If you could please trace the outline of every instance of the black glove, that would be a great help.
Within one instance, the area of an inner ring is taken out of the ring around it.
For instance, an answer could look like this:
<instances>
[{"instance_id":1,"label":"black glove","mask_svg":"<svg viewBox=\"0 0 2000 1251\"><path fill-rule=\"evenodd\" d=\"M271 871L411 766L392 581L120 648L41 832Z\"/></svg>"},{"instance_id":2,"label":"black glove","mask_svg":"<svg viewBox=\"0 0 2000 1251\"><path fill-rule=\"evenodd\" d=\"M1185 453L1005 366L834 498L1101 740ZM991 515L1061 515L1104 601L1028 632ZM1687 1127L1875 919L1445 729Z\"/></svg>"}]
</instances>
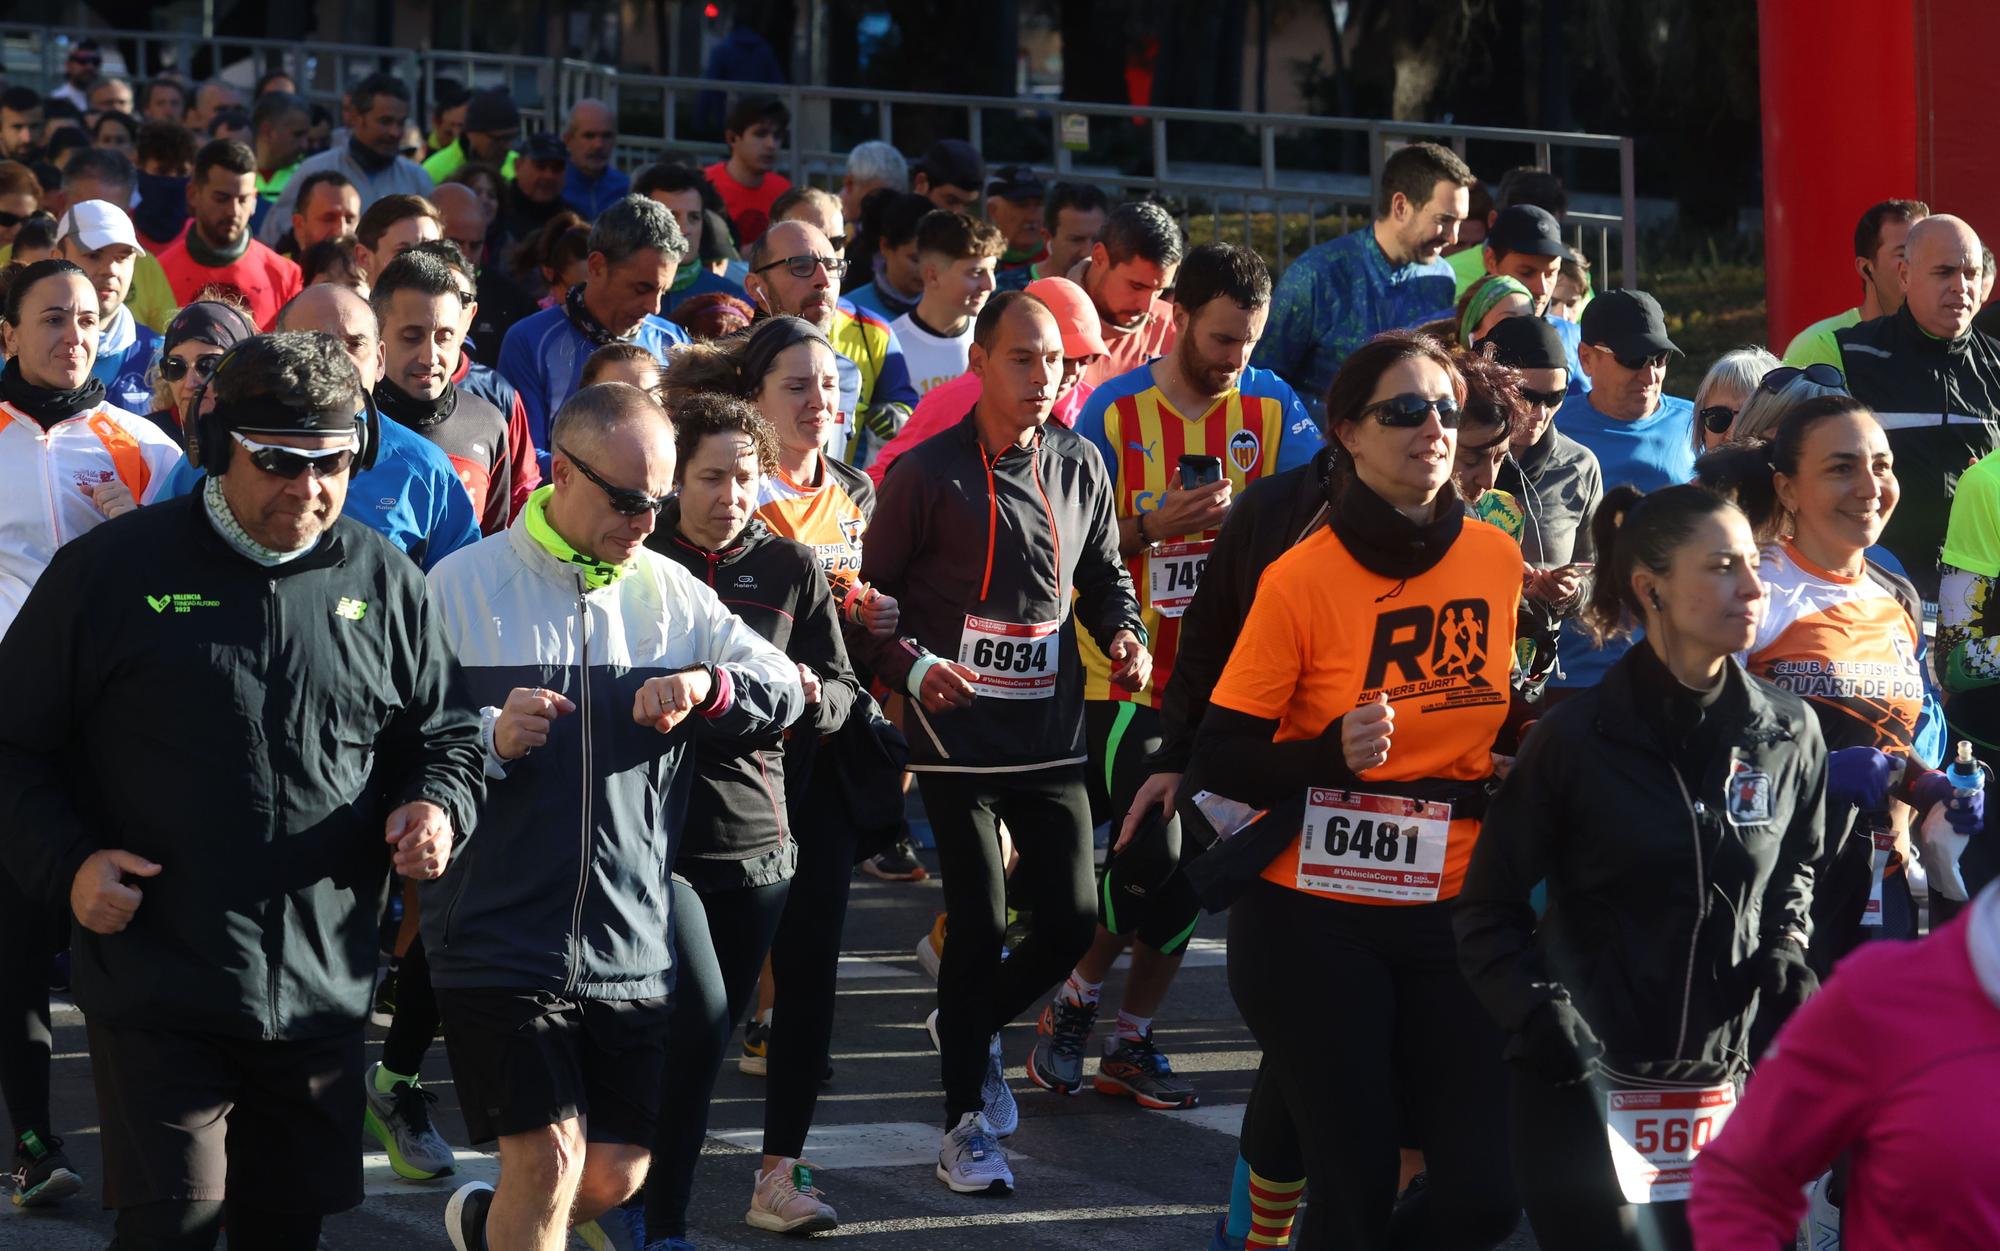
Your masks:
<instances>
[{"instance_id":1,"label":"black glove","mask_svg":"<svg viewBox=\"0 0 2000 1251\"><path fill-rule=\"evenodd\" d=\"M1560 1087L1576 1084L1588 1076L1596 1058L1604 1054L1604 1047L1566 994L1542 1002L1532 1011L1508 1045L1505 1057L1549 1084Z\"/></svg>"},{"instance_id":2,"label":"black glove","mask_svg":"<svg viewBox=\"0 0 2000 1251\"><path fill-rule=\"evenodd\" d=\"M1781 1021L1819 989L1819 979L1807 963L1804 947L1787 937L1768 939L1755 957L1757 983L1760 994L1759 1013L1774 1013Z\"/></svg>"}]
</instances>

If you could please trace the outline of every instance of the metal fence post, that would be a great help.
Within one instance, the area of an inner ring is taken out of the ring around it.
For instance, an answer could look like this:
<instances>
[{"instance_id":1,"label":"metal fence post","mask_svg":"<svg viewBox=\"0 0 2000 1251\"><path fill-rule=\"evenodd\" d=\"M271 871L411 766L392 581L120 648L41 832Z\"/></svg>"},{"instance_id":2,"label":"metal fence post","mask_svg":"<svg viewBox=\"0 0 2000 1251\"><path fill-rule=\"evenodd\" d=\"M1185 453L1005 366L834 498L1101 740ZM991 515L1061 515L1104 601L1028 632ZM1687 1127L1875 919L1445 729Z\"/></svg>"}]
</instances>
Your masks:
<instances>
[{"instance_id":1,"label":"metal fence post","mask_svg":"<svg viewBox=\"0 0 2000 1251\"><path fill-rule=\"evenodd\" d=\"M1636 212L1636 184L1634 140L1629 136L1620 138L1619 145L1621 191L1621 213L1623 220L1621 245L1622 281L1626 287L1636 288L1639 280L1638 255L1638 224Z\"/></svg>"}]
</instances>

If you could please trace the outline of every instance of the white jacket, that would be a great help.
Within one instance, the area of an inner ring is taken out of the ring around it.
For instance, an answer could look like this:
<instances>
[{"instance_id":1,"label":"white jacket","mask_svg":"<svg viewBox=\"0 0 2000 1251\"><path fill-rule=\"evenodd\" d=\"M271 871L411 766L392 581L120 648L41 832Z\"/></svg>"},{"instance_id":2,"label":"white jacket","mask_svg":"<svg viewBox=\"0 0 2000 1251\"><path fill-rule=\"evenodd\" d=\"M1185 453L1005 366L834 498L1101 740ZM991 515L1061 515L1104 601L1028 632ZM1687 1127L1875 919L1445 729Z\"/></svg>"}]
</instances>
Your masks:
<instances>
[{"instance_id":1,"label":"white jacket","mask_svg":"<svg viewBox=\"0 0 2000 1251\"><path fill-rule=\"evenodd\" d=\"M118 479L142 505L152 503L183 456L180 447L149 420L110 405L64 420L45 432L36 421L8 403L0 402L0 634L10 626L36 581L59 547L106 520L85 489Z\"/></svg>"}]
</instances>

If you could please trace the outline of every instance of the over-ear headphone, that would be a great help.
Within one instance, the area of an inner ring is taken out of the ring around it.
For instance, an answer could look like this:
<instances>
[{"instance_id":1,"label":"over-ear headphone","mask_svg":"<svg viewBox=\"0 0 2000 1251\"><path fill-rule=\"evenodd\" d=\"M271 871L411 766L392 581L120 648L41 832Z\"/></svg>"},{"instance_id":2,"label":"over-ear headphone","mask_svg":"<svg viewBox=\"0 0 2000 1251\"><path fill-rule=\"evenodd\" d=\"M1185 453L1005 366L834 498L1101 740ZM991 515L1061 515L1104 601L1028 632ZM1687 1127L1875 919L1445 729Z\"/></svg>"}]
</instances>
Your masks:
<instances>
[{"instance_id":1,"label":"over-ear headphone","mask_svg":"<svg viewBox=\"0 0 2000 1251\"><path fill-rule=\"evenodd\" d=\"M226 351L217 362L209 377L200 383L190 397L189 405L194 414L194 449L202 470L210 476L221 476L226 470L234 445L227 418L219 407L203 413L207 390L231 363L243 345L255 340L245 340ZM359 446L353 463L358 470L373 468L380 446L380 414L371 391L364 386L360 388L364 403L363 417L359 432Z\"/></svg>"}]
</instances>

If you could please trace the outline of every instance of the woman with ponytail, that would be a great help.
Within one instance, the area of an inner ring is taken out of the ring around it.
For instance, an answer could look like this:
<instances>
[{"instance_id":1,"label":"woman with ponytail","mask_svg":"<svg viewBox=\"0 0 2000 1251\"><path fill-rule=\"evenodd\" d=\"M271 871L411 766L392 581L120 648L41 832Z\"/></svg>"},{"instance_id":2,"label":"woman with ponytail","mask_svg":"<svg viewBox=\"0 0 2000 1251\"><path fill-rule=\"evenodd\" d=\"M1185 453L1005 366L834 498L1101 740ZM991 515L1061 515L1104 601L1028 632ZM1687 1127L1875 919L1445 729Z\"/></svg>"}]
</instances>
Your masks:
<instances>
[{"instance_id":1,"label":"woman with ponytail","mask_svg":"<svg viewBox=\"0 0 2000 1251\"><path fill-rule=\"evenodd\" d=\"M1584 617L1599 640L1645 630L1600 683L1552 709L1536 723L1486 816L1455 918L1461 969L1509 1039L1513 1155L1524 1204L1543 1251L1689 1248L1684 1202L1693 1157L1725 1120L1749 1067L1750 1030L1758 1010L1793 1004L1817 985L1806 963L1813 862L1820 852L1827 761L1820 729L1799 698L1750 676L1733 657L1752 644L1768 606L1756 542L1742 510L1705 488L1680 484L1643 496L1630 486L1610 490L1591 524L1600 564ZM1538 919L1529 894L1546 881L1547 911Z\"/></svg>"}]
</instances>

